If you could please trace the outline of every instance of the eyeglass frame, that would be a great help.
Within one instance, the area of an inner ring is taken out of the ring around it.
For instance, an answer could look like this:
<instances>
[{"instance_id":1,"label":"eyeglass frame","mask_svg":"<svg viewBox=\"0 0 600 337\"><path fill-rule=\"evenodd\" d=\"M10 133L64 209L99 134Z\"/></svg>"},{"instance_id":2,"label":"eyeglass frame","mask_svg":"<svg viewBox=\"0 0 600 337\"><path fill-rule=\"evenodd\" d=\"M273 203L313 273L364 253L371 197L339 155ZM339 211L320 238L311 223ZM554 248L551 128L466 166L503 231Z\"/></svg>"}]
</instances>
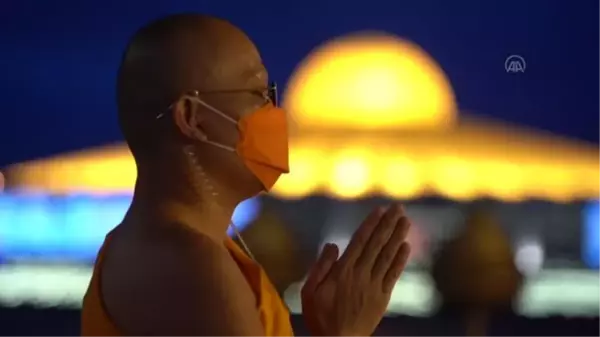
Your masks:
<instances>
[{"instance_id":1,"label":"eyeglass frame","mask_svg":"<svg viewBox=\"0 0 600 337\"><path fill-rule=\"evenodd\" d=\"M198 97L203 94L224 94L247 93L255 93L261 96L265 99L265 102L271 102L274 106L278 106L278 95L277 86L276 82L272 82L265 90L239 89L225 90L205 91L193 90L188 93L194 97ZM156 115L155 118L158 120L165 116L173 107L175 103L173 103L168 106L166 110Z\"/></svg>"}]
</instances>

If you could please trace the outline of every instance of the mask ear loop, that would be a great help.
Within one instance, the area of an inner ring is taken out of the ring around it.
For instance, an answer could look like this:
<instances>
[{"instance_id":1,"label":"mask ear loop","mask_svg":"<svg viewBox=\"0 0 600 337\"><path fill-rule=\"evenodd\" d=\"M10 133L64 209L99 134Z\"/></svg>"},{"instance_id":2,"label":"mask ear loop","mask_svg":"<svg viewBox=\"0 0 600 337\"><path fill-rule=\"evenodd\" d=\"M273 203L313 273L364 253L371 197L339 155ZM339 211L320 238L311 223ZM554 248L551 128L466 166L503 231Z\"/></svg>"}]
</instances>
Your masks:
<instances>
[{"instance_id":1,"label":"mask ear loop","mask_svg":"<svg viewBox=\"0 0 600 337\"><path fill-rule=\"evenodd\" d=\"M247 245L244 240L236 225L231 220L230 225L241 244L246 253L253 261L257 262Z\"/></svg>"},{"instance_id":2,"label":"mask ear loop","mask_svg":"<svg viewBox=\"0 0 600 337\"><path fill-rule=\"evenodd\" d=\"M237 125L238 123L236 120L227 115L200 99L197 92L194 92L194 96L189 96L195 101L211 111L231 123ZM205 138L204 142L220 148L232 152L236 152L235 148L206 139Z\"/></svg>"}]
</instances>

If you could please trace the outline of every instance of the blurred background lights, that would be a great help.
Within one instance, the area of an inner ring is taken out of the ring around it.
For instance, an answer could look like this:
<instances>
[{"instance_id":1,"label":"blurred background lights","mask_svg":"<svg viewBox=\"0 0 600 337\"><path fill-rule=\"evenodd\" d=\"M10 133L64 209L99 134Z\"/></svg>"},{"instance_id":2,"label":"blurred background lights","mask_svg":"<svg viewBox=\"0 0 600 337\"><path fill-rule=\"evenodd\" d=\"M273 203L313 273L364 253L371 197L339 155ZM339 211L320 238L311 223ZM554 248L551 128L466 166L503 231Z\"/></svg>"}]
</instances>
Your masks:
<instances>
[{"instance_id":1,"label":"blurred background lights","mask_svg":"<svg viewBox=\"0 0 600 337\"><path fill-rule=\"evenodd\" d=\"M0 257L9 260L35 259L42 257L47 260L57 260L75 262L90 262L94 259L107 234L121 222L131 202L131 195L96 196L90 195L56 196L40 195L5 195L0 195ZM260 197L255 197L244 201L236 207L232 219L240 231L244 229L256 219L261 209ZM234 232L230 228L229 235Z\"/></svg>"},{"instance_id":2,"label":"blurred background lights","mask_svg":"<svg viewBox=\"0 0 600 337\"><path fill-rule=\"evenodd\" d=\"M352 198L361 196L370 188L372 175L370 169L371 161L368 160L368 151L357 151L339 153L339 158L334 159L330 180L331 188L333 193L342 198Z\"/></svg>"},{"instance_id":3,"label":"blurred background lights","mask_svg":"<svg viewBox=\"0 0 600 337\"><path fill-rule=\"evenodd\" d=\"M587 204L583 211L583 215L584 224L583 222L582 253L582 257L587 266L590 268L598 269L600 266L600 201L595 201Z\"/></svg>"},{"instance_id":4,"label":"blurred background lights","mask_svg":"<svg viewBox=\"0 0 600 337\"><path fill-rule=\"evenodd\" d=\"M545 252L542 244L538 239L528 238L522 240L517 246L515 252L515 263L518 270L525 276L533 276L542 270L544 262Z\"/></svg>"},{"instance_id":5,"label":"blurred background lights","mask_svg":"<svg viewBox=\"0 0 600 337\"><path fill-rule=\"evenodd\" d=\"M105 237L115 226L121 222L131 202L131 196L125 195L117 195L102 197L88 195L54 196L35 194L20 194L16 195L4 194L0 196L0 256L6 260L36 260L41 258L47 260L87 263L93 261Z\"/></svg>"},{"instance_id":6,"label":"blurred background lights","mask_svg":"<svg viewBox=\"0 0 600 337\"><path fill-rule=\"evenodd\" d=\"M381 190L395 198L406 199L419 194L423 188L422 180L419 175L419 171L416 163L408 158L400 156L389 156L389 162L382 165L380 165L380 173L382 178L379 182Z\"/></svg>"},{"instance_id":7,"label":"blurred background lights","mask_svg":"<svg viewBox=\"0 0 600 337\"><path fill-rule=\"evenodd\" d=\"M441 156L435 163L431 163L431 168L436 171L430 176L435 176L440 177L430 182L430 184L434 185L436 190L441 191L442 194L452 199L459 200L467 200L476 196L474 183L473 180L475 175L471 171L471 165L460 158L449 156Z\"/></svg>"},{"instance_id":8,"label":"blurred background lights","mask_svg":"<svg viewBox=\"0 0 600 337\"><path fill-rule=\"evenodd\" d=\"M326 44L309 55L296 71L286 90L284 105L291 113L300 127L343 127L364 129L406 127L445 127L455 120L456 106L451 86L444 73L434 60L417 45L394 36L381 33L363 33L343 37Z\"/></svg>"},{"instance_id":9,"label":"blurred background lights","mask_svg":"<svg viewBox=\"0 0 600 337\"><path fill-rule=\"evenodd\" d=\"M261 208L260 197L256 197L248 199L241 202L235 209L231 220L238 230L241 231L254 221L258 216L260 212ZM228 233L230 236L235 233L231 227L228 229Z\"/></svg>"}]
</instances>

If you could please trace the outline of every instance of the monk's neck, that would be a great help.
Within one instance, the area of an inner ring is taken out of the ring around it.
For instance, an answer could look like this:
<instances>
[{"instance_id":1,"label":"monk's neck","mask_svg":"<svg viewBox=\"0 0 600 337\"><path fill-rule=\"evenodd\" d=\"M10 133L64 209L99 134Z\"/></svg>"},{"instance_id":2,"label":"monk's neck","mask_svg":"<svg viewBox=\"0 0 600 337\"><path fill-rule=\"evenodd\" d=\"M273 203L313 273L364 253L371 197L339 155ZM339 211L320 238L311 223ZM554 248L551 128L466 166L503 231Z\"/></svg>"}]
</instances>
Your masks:
<instances>
[{"instance_id":1,"label":"monk's neck","mask_svg":"<svg viewBox=\"0 0 600 337\"><path fill-rule=\"evenodd\" d=\"M231 217L237 203L231 199L217 193L212 186L204 186L199 182L186 180L182 181L174 177L182 177L182 175L171 175L170 179L161 179L145 176L138 176L136 183L132 205L129 213L133 216L146 218L150 221L154 220L163 223L169 223L186 226L194 230L218 239L225 238L227 229L229 226Z\"/></svg>"}]
</instances>

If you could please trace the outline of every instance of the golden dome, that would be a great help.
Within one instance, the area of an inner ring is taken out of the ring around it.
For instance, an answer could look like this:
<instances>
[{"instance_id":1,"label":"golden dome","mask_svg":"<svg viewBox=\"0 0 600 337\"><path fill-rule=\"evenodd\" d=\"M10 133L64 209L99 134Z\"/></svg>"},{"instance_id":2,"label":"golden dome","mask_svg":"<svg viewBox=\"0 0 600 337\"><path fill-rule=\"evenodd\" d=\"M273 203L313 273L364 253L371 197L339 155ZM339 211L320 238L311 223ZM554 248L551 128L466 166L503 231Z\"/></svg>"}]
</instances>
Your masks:
<instances>
[{"instance_id":1,"label":"golden dome","mask_svg":"<svg viewBox=\"0 0 600 337\"><path fill-rule=\"evenodd\" d=\"M456 116L456 107L454 94L451 86L443 71L433 59L417 45L394 36L380 33L352 35L340 38L328 43L311 53L299 67L291 79L286 90L284 105L291 113L299 127L327 127L373 129L377 128L420 127L441 127L451 124Z\"/></svg>"}]
</instances>

